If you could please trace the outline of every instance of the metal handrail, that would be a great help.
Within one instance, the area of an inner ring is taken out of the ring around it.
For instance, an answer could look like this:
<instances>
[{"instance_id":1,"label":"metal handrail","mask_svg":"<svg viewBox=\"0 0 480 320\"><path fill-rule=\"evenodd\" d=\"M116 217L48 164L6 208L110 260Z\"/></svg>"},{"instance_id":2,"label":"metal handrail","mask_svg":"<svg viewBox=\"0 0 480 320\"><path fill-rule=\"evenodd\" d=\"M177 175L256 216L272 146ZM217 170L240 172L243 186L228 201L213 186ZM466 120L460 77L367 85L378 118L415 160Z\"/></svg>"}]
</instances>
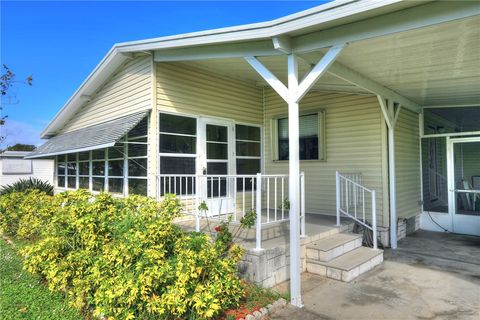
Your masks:
<instances>
[{"instance_id":1,"label":"metal handrail","mask_svg":"<svg viewBox=\"0 0 480 320\"><path fill-rule=\"evenodd\" d=\"M373 248L377 250L377 232L376 209L376 191L368 188L346 176L353 174L342 174L336 170L336 214L337 226L340 226L340 215L343 214L371 230L373 234ZM369 196L371 200L371 227L367 222L366 215L367 211L366 204L366 200ZM370 194L366 199L365 193ZM361 180L361 177L357 177L356 180ZM361 172L357 174L361 176Z\"/></svg>"}]
</instances>

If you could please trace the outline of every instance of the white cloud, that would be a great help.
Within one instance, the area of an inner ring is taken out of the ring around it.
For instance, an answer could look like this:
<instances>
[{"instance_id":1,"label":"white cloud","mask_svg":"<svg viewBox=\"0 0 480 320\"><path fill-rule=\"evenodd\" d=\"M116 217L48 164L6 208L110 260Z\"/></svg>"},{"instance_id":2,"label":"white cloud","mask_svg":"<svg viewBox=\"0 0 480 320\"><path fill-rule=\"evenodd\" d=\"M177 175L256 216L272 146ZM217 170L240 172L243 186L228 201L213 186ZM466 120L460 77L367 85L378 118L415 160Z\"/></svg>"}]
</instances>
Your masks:
<instances>
[{"instance_id":1,"label":"white cloud","mask_svg":"<svg viewBox=\"0 0 480 320\"><path fill-rule=\"evenodd\" d=\"M14 145L18 143L27 144L32 144L38 146L44 143L45 140L40 139L40 135L41 129L33 127L30 123L22 122L7 119L5 125L1 127L1 136L5 136L6 140L2 143L1 142L0 148L5 148L5 147Z\"/></svg>"}]
</instances>

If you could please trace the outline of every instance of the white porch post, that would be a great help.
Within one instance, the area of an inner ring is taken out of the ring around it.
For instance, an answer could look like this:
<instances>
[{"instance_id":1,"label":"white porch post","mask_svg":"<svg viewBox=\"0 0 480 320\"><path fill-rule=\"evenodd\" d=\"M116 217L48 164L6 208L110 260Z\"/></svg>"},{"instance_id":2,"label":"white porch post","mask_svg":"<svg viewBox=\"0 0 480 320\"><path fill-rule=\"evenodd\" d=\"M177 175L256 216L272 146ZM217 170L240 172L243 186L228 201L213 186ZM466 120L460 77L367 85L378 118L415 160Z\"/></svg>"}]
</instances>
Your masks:
<instances>
[{"instance_id":1,"label":"white porch post","mask_svg":"<svg viewBox=\"0 0 480 320\"><path fill-rule=\"evenodd\" d=\"M390 205L390 244L392 249L397 249L397 225L396 190L396 186L395 163L395 146L394 131L394 127L388 127L388 143L389 153L388 151L389 159L389 183Z\"/></svg>"},{"instance_id":2,"label":"white porch post","mask_svg":"<svg viewBox=\"0 0 480 320\"><path fill-rule=\"evenodd\" d=\"M401 106L390 99L386 99L380 96L377 96L385 120L388 128L388 151L389 173L390 217L390 245L392 249L397 249L397 216L396 193L396 184L395 161L395 143L394 132L396 123L400 112Z\"/></svg>"},{"instance_id":3,"label":"white porch post","mask_svg":"<svg viewBox=\"0 0 480 320\"><path fill-rule=\"evenodd\" d=\"M290 210L289 214L290 226L290 284L291 304L298 307L302 307L301 292L301 262L300 255L301 251L300 240L300 229L304 233L305 214L303 209L301 210L300 178L299 139L299 103L302 98L316 82L329 68L345 46L345 44L332 47L305 77L299 84L297 57L291 53L288 56L288 88L254 56L248 56L244 58L272 88L287 102L288 106L289 144L289 190ZM281 47L284 51L288 46L288 41L285 39L274 40L275 47ZM300 222L301 211L304 219Z\"/></svg>"},{"instance_id":4,"label":"white porch post","mask_svg":"<svg viewBox=\"0 0 480 320\"><path fill-rule=\"evenodd\" d=\"M300 226L299 222L300 204L300 198L299 179L300 173L299 150L299 105L297 101L298 83L298 66L297 57L293 54L288 54L288 114L289 136L289 188L290 210L289 216L290 224L290 284L291 304L298 307L302 307L301 294L301 282L300 259Z\"/></svg>"}]
</instances>

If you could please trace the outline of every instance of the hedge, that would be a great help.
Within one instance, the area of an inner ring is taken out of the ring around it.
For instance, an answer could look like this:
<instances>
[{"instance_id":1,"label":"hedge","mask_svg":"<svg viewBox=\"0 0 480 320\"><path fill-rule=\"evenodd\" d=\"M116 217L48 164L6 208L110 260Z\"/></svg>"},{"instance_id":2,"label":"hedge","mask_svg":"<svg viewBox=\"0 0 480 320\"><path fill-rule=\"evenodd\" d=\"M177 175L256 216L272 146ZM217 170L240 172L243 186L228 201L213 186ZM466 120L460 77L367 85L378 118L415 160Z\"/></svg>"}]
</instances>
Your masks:
<instances>
[{"instance_id":1,"label":"hedge","mask_svg":"<svg viewBox=\"0 0 480 320\"><path fill-rule=\"evenodd\" d=\"M83 190L67 192L53 196L34 190L22 193L13 193L0 197L0 232L29 241L21 251L25 269L44 278L50 290L59 291L67 295L72 305L79 309L91 311L94 315L112 319L154 318L159 319L210 319L230 308L235 308L245 293L237 273L237 265L243 253L242 249L236 245L223 240L213 241L205 234L183 231L172 222L180 213L181 205L173 195L167 196L163 202L140 196L130 196L124 199L117 199L106 193L95 195Z\"/></svg>"}]
</instances>

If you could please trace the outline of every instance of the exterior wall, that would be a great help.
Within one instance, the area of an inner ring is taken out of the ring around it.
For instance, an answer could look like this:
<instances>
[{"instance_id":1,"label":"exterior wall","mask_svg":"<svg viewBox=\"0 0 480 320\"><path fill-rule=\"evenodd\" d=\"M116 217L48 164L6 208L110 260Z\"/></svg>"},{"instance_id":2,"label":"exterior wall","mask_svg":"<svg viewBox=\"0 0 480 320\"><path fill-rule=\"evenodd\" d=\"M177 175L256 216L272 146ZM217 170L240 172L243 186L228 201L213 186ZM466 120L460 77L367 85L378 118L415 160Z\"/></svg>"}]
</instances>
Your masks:
<instances>
[{"instance_id":1,"label":"exterior wall","mask_svg":"<svg viewBox=\"0 0 480 320\"><path fill-rule=\"evenodd\" d=\"M306 211L310 213L335 214L336 208L335 197L335 171L346 172L361 172L365 186L377 190L377 226L388 225L388 220L383 214L382 151L382 130L383 120L377 99L372 96L349 94L311 92L304 97L300 104L300 112L325 110L326 160L322 161L301 161L300 166L306 175ZM288 161L274 161L272 154L272 141L271 124L273 118L287 115L287 105L278 95L271 90L266 90L265 97L265 121L264 125L265 141L265 170L266 174L281 173L288 174Z\"/></svg>"},{"instance_id":2,"label":"exterior wall","mask_svg":"<svg viewBox=\"0 0 480 320\"><path fill-rule=\"evenodd\" d=\"M262 125L263 121L262 98L262 89L251 83L221 76L204 70L195 68L181 63L157 63L157 106L159 111L174 112L192 115L199 115L231 119L241 123Z\"/></svg>"},{"instance_id":3,"label":"exterior wall","mask_svg":"<svg viewBox=\"0 0 480 320\"><path fill-rule=\"evenodd\" d=\"M35 178L54 184L54 161L49 159L40 159L32 160L32 174L2 174L3 168L3 160L0 159L0 187L13 183L21 179Z\"/></svg>"},{"instance_id":4,"label":"exterior wall","mask_svg":"<svg viewBox=\"0 0 480 320\"><path fill-rule=\"evenodd\" d=\"M88 102L68 121L60 133L68 132L118 118L129 114L151 108L151 97L152 87L151 83L152 63L152 58L149 56L136 58L128 62L115 73L98 91L92 98L92 100Z\"/></svg>"},{"instance_id":5,"label":"exterior wall","mask_svg":"<svg viewBox=\"0 0 480 320\"><path fill-rule=\"evenodd\" d=\"M421 207L420 203L421 199L420 161L419 132L419 119L418 114L405 109L401 109L395 128L395 158L396 180L397 202L397 218L404 219L421 214Z\"/></svg>"}]
</instances>

